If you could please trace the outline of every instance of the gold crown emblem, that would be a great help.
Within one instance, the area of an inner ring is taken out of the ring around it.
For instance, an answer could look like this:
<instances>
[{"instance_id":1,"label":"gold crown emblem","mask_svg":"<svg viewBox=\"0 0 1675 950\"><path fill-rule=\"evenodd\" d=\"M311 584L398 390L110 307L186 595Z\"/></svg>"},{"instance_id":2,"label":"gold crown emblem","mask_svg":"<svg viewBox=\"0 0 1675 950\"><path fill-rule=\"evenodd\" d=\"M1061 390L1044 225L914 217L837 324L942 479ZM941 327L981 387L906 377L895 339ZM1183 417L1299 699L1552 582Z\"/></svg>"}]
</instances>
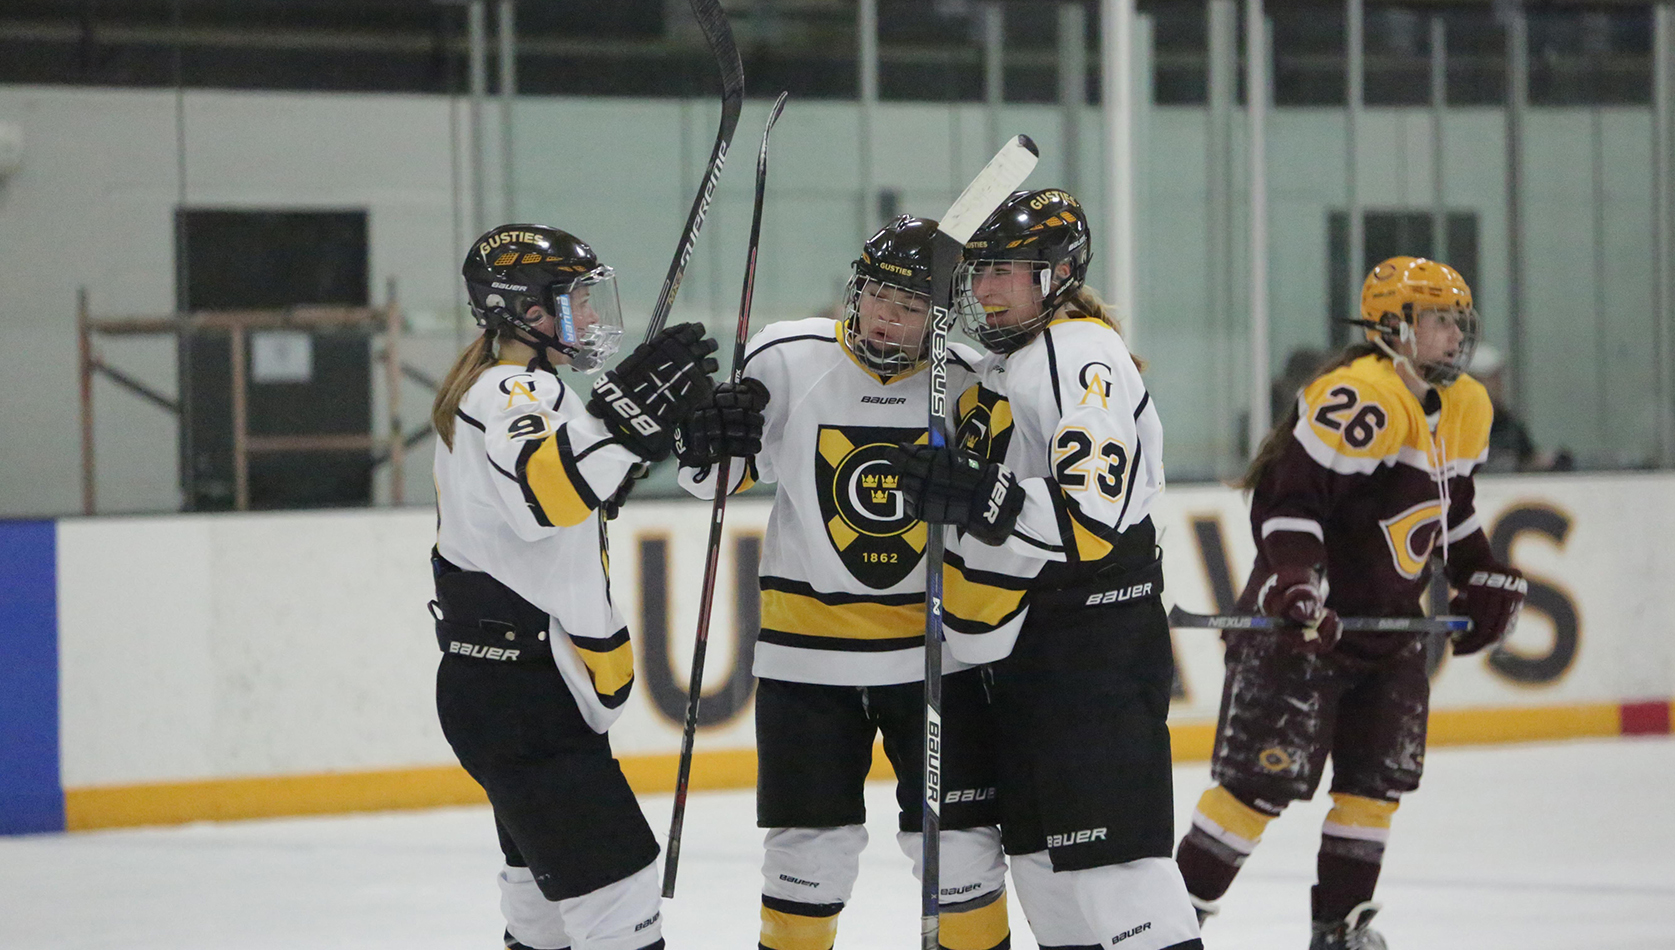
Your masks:
<instances>
[{"instance_id":1,"label":"gold crown emblem","mask_svg":"<svg viewBox=\"0 0 1675 950\"><path fill-rule=\"evenodd\" d=\"M868 489L876 489L881 487L888 490L897 489L899 476L893 475L864 475L860 477L862 487Z\"/></svg>"}]
</instances>

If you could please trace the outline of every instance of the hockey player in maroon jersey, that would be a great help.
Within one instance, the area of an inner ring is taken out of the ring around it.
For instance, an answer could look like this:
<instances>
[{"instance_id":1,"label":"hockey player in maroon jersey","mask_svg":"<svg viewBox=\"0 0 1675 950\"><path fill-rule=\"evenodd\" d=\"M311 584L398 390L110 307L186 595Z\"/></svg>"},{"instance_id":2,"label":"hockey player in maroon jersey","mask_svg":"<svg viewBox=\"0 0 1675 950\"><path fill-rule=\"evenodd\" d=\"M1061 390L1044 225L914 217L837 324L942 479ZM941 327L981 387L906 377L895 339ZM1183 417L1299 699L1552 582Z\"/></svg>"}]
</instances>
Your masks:
<instances>
[{"instance_id":1,"label":"hockey player in maroon jersey","mask_svg":"<svg viewBox=\"0 0 1675 950\"><path fill-rule=\"evenodd\" d=\"M1176 857L1201 918L1210 915L1270 821L1290 802L1312 798L1328 755L1333 759L1332 808L1324 824L1312 897L1313 950L1383 950L1385 940L1367 925L1379 908L1372 900L1393 815L1403 794L1417 789L1424 761L1429 685L1420 633L1342 633L1339 616L1418 617L1435 553L1456 593L1450 610L1471 617L1473 628L1453 641L1454 655L1469 655L1499 642L1512 628L1527 587L1519 571L1496 560L1474 509L1473 471L1486 459L1492 411L1484 387L1466 374L1478 328L1470 289L1455 270L1434 261L1398 256L1377 265L1364 281L1361 306L1366 341L1349 346L1302 389L1294 409L1271 430L1245 475L1258 558L1237 607L1292 622L1284 631L1227 631L1225 679L1212 766L1215 784L1201 798Z\"/></svg>"}]
</instances>

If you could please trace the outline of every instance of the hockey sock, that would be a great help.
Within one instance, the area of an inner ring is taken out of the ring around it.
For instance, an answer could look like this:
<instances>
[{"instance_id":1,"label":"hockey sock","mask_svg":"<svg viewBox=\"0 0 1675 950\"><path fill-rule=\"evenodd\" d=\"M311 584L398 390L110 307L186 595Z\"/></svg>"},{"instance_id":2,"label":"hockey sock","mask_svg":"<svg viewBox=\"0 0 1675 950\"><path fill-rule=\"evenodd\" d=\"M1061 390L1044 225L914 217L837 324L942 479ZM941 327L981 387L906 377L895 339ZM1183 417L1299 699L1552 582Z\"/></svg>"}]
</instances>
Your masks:
<instances>
[{"instance_id":1,"label":"hockey sock","mask_svg":"<svg viewBox=\"0 0 1675 950\"><path fill-rule=\"evenodd\" d=\"M1332 792L1334 804L1324 823L1317 867L1318 882L1312 891L1313 920L1326 922L1341 920L1358 905L1371 899L1378 879L1392 817L1400 802Z\"/></svg>"},{"instance_id":2,"label":"hockey sock","mask_svg":"<svg viewBox=\"0 0 1675 950\"><path fill-rule=\"evenodd\" d=\"M839 915L844 905L840 903L828 904L811 904L791 901L764 895L762 900L760 950L831 950L834 944Z\"/></svg>"},{"instance_id":3,"label":"hockey sock","mask_svg":"<svg viewBox=\"0 0 1675 950\"><path fill-rule=\"evenodd\" d=\"M1204 792L1192 817L1192 826L1178 847L1176 859L1189 893L1200 901L1215 901L1225 893L1246 859L1258 843L1267 823L1278 815L1258 810L1240 799L1220 784Z\"/></svg>"},{"instance_id":4,"label":"hockey sock","mask_svg":"<svg viewBox=\"0 0 1675 950\"><path fill-rule=\"evenodd\" d=\"M945 950L1008 950L1010 943L1009 923L1004 890L996 890L970 901L941 905L939 911L939 946Z\"/></svg>"}]
</instances>

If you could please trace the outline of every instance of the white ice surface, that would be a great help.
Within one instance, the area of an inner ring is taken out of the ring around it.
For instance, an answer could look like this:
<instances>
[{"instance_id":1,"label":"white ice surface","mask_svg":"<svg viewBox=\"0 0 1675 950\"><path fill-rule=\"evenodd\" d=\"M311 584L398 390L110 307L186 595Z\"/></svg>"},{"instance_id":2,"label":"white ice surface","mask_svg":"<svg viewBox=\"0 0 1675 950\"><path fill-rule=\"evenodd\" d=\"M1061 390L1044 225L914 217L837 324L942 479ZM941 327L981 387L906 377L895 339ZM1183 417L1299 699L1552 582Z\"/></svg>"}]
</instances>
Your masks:
<instances>
[{"instance_id":1,"label":"white ice surface","mask_svg":"<svg viewBox=\"0 0 1675 950\"><path fill-rule=\"evenodd\" d=\"M498 949L501 926L494 880L500 858L488 809L470 808L341 817L276 820L0 839L0 949L118 948L122 950L273 950L299 948L406 950ZM1424 786L1398 811L1379 893L1381 927L1394 950L1675 949L1675 739L1646 738L1431 751ZM743 950L757 942L760 843L750 792L693 794L689 802L678 895L665 906L665 935L672 950ZM1206 931L1207 947L1300 950L1307 946L1307 902L1319 825L1330 802L1323 794L1276 820ZM853 900L842 916L837 947L905 948L917 945L918 889L893 838L895 815L889 785L868 786L871 838ZM1182 827L1208 777L1203 765L1176 769L1177 829ZM654 828L666 828L670 797L656 795L643 801ZM1036 948L1014 900L1014 947Z\"/></svg>"}]
</instances>

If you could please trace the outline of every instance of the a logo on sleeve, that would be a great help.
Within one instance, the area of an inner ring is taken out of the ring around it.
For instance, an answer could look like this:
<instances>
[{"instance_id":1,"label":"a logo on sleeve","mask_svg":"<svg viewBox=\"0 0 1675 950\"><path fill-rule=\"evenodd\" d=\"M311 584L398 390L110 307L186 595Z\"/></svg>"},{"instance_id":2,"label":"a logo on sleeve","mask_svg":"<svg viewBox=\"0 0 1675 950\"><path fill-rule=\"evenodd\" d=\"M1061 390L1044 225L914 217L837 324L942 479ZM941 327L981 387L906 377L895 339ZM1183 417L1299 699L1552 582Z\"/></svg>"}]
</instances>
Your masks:
<instances>
[{"instance_id":1,"label":"a logo on sleeve","mask_svg":"<svg viewBox=\"0 0 1675 950\"><path fill-rule=\"evenodd\" d=\"M979 385L973 385L963 393L958 401L959 423L955 443L966 451L977 455L988 461L1003 463L1012 432L1012 413L1009 401L999 393Z\"/></svg>"},{"instance_id":2,"label":"a logo on sleeve","mask_svg":"<svg viewBox=\"0 0 1675 950\"><path fill-rule=\"evenodd\" d=\"M1100 408L1108 408L1111 391L1110 380L1114 374L1110 366L1102 361L1092 361L1082 366L1078 373L1077 380L1083 391L1079 406L1089 405L1091 400L1096 400Z\"/></svg>"},{"instance_id":3,"label":"a logo on sleeve","mask_svg":"<svg viewBox=\"0 0 1675 950\"><path fill-rule=\"evenodd\" d=\"M499 390L508 396L508 401L505 408L510 409L521 401L534 403L539 401L536 395L537 383L532 373L520 373L508 377L499 383Z\"/></svg>"},{"instance_id":4,"label":"a logo on sleeve","mask_svg":"<svg viewBox=\"0 0 1675 950\"><path fill-rule=\"evenodd\" d=\"M926 541L926 526L908 514L896 473L884 457L888 448L902 442L926 442L925 430L886 427L820 426L815 463L816 484L820 508L829 539L849 572L869 588L885 589L900 583L919 563Z\"/></svg>"}]
</instances>

